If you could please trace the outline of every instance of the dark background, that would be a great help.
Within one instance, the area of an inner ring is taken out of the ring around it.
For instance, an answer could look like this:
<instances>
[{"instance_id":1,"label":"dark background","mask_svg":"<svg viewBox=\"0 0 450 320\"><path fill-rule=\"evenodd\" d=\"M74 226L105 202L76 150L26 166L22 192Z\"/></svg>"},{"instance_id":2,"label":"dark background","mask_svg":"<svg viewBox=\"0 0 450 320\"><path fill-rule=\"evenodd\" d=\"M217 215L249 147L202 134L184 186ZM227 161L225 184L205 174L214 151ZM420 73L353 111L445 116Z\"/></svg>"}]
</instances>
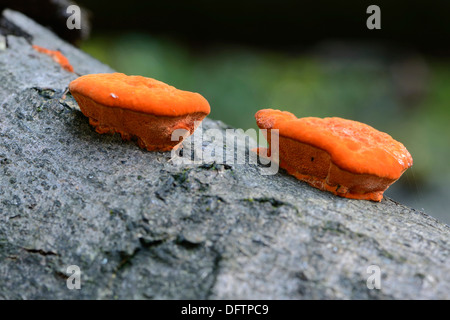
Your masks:
<instances>
[{"instance_id":1,"label":"dark background","mask_svg":"<svg viewBox=\"0 0 450 320\"><path fill-rule=\"evenodd\" d=\"M370 41L382 40L413 47L423 52L445 55L449 53L450 45L450 30L449 26L450 2L445 0L421 1L410 0L382 1L335 1L325 0L303 1L269 0L249 1L244 0L214 1L207 0L187 1L178 0L168 1L141 1L137 0L119 1L100 0L94 1L82 0L77 2L92 10L94 32L108 32L132 30L140 30L156 34L172 36L194 45L200 45L220 42L235 43L292 51L305 49L325 39L335 38ZM382 10L382 29L375 32L365 28L367 16L366 9L371 4L378 5Z\"/></svg>"}]
</instances>

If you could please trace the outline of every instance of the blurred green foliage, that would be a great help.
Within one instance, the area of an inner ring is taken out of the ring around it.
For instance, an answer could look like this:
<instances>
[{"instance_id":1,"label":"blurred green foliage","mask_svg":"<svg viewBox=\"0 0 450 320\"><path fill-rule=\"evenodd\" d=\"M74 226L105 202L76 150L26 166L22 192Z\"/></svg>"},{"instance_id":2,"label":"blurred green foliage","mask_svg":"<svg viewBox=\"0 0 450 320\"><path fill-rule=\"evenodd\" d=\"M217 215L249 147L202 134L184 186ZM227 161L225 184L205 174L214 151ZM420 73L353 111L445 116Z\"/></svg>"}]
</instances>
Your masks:
<instances>
[{"instance_id":1,"label":"blurred green foliage","mask_svg":"<svg viewBox=\"0 0 450 320\"><path fill-rule=\"evenodd\" d=\"M297 54L261 50L243 47L217 46L205 48L192 48L169 39L136 33L96 36L83 44L82 49L120 72L130 75L141 75L158 79L180 89L199 92L209 101L212 109L210 117L243 129L256 128L254 117L256 111L263 108L275 108L293 112L297 117L314 116L323 117L336 116L364 122L391 135L396 139L403 142L413 156L414 165L391 191L406 198L405 202L419 208L427 208L426 194L435 188L449 188L450 168L448 164L450 157L450 60L437 61L415 56L396 61L383 56L369 55L342 57L324 56L316 52ZM443 220L450 221L447 205L432 206L437 213ZM445 202L450 196L447 191L447 196L443 195Z\"/></svg>"}]
</instances>

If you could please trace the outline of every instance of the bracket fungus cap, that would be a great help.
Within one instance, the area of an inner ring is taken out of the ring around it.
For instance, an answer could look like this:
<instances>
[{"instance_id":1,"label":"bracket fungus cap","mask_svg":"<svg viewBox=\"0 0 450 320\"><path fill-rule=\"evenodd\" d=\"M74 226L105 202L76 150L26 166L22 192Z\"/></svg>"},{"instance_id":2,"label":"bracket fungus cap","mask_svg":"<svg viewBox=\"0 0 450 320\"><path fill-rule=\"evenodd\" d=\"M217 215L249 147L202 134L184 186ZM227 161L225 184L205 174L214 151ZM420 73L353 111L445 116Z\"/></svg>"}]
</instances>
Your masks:
<instances>
[{"instance_id":1,"label":"bracket fungus cap","mask_svg":"<svg viewBox=\"0 0 450 320\"><path fill-rule=\"evenodd\" d=\"M64 69L70 72L74 72L74 70L68 59L59 51L55 50L50 50L43 47L36 45L32 45L33 49L40 53L43 53L49 56L56 62Z\"/></svg>"},{"instance_id":2,"label":"bracket fungus cap","mask_svg":"<svg viewBox=\"0 0 450 320\"><path fill-rule=\"evenodd\" d=\"M210 107L208 102L204 97L197 93L181 90L160 81L154 79L141 76L129 76L122 73L105 73L103 74L90 74L79 77L70 83L69 88L72 93L82 95L104 106L126 109L130 110L158 116L180 116L199 112L208 115L210 112Z\"/></svg>"},{"instance_id":3,"label":"bracket fungus cap","mask_svg":"<svg viewBox=\"0 0 450 320\"><path fill-rule=\"evenodd\" d=\"M284 168L291 174L320 189L329 191L344 197L380 201L385 190L403 174L413 163L412 157L403 144L395 140L389 135L379 131L370 126L360 122L335 117L329 118L318 118L314 117L298 118L290 112L270 109L264 109L257 112L255 116L259 129L279 129L280 166Z\"/></svg>"},{"instance_id":4,"label":"bracket fungus cap","mask_svg":"<svg viewBox=\"0 0 450 320\"><path fill-rule=\"evenodd\" d=\"M160 81L140 76L130 76L120 73L110 74L91 74L79 77L69 84L69 90L78 103L83 114L89 118L90 124L94 126L98 133L120 133L123 140L137 139L139 146L150 151L167 151L180 146L183 139L192 134L199 124L210 112L209 102L200 94L177 89ZM179 131L174 141L171 134L177 129L184 130L180 135Z\"/></svg>"},{"instance_id":5,"label":"bracket fungus cap","mask_svg":"<svg viewBox=\"0 0 450 320\"><path fill-rule=\"evenodd\" d=\"M279 129L280 136L284 136L313 146L327 151L330 155L333 162L341 168L357 174L370 174L385 178L398 179L401 174L413 164L412 157L403 144L395 140L388 134L381 132L366 124L359 122L336 117L324 118L309 117L298 118L290 112L268 109L255 113L259 128L272 129Z\"/></svg>"}]
</instances>

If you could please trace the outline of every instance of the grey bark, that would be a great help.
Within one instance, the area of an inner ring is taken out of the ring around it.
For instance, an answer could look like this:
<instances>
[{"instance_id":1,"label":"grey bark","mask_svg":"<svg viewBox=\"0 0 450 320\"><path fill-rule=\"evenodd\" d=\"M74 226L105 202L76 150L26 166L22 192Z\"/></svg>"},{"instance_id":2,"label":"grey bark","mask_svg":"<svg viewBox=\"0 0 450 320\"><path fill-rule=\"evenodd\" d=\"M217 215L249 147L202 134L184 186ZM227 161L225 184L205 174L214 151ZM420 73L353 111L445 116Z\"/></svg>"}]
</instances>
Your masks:
<instances>
[{"instance_id":1,"label":"grey bark","mask_svg":"<svg viewBox=\"0 0 450 320\"><path fill-rule=\"evenodd\" d=\"M170 153L142 151L134 142L124 142L117 136L99 135L90 127L86 118L75 108L76 103L70 95L63 99L64 90L77 75L67 72L45 55L35 52L25 37L6 35L7 47L0 52L0 298L10 299L63 298L98 299L229 299L387 299L450 298L449 227L427 215L386 198L379 203L345 199L315 189L281 171L273 176L261 176L258 165L213 163L177 165L170 161ZM15 26L31 35L31 43L63 51L79 74L114 71L59 39L55 35L19 13L7 10L4 15ZM66 285L70 264L81 268L81 290L69 290ZM381 288L370 290L367 286L369 265L378 265L381 271ZM220 122L206 119L203 128L224 130L228 127ZM221 143L207 138L204 145ZM239 147L245 148L240 139Z\"/></svg>"}]
</instances>

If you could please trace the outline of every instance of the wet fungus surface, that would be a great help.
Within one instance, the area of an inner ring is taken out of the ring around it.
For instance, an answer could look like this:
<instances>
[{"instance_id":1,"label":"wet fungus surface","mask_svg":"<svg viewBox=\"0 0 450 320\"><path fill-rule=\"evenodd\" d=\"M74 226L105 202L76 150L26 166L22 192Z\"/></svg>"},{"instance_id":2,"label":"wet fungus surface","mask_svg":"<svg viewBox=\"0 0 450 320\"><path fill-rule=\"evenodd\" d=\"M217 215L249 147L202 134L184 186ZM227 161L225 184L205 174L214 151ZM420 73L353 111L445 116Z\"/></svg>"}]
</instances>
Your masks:
<instances>
[{"instance_id":1,"label":"wet fungus surface","mask_svg":"<svg viewBox=\"0 0 450 320\"><path fill-rule=\"evenodd\" d=\"M138 76L130 76L120 73L112 73L110 74L91 74L80 77L70 83L69 89L78 103L83 114L88 117L90 123L98 133L120 133L123 140L137 139L139 146L150 151L168 151L181 145L182 140L191 134L205 117L210 113L210 107L208 101L198 93L180 90L155 79ZM181 129L181 139L172 140L172 134L176 129Z\"/></svg>"},{"instance_id":2,"label":"wet fungus surface","mask_svg":"<svg viewBox=\"0 0 450 320\"><path fill-rule=\"evenodd\" d=\"M266 137L271 147L270 135L271 129L278 129L279 141L279 165L292 175L319 189L331 192L336 195L347 198L380 201L383 197L383 192L402 175L405 170L412 166L413 162L412 157L403 144L395 140L389 135L379 131L368 125L355 121L335 117L322 119L313 117L298 118L292 113L269 109L265 109L257 112L255 116L259 129L267 129Z\"/></svg>"}]
</instances>

